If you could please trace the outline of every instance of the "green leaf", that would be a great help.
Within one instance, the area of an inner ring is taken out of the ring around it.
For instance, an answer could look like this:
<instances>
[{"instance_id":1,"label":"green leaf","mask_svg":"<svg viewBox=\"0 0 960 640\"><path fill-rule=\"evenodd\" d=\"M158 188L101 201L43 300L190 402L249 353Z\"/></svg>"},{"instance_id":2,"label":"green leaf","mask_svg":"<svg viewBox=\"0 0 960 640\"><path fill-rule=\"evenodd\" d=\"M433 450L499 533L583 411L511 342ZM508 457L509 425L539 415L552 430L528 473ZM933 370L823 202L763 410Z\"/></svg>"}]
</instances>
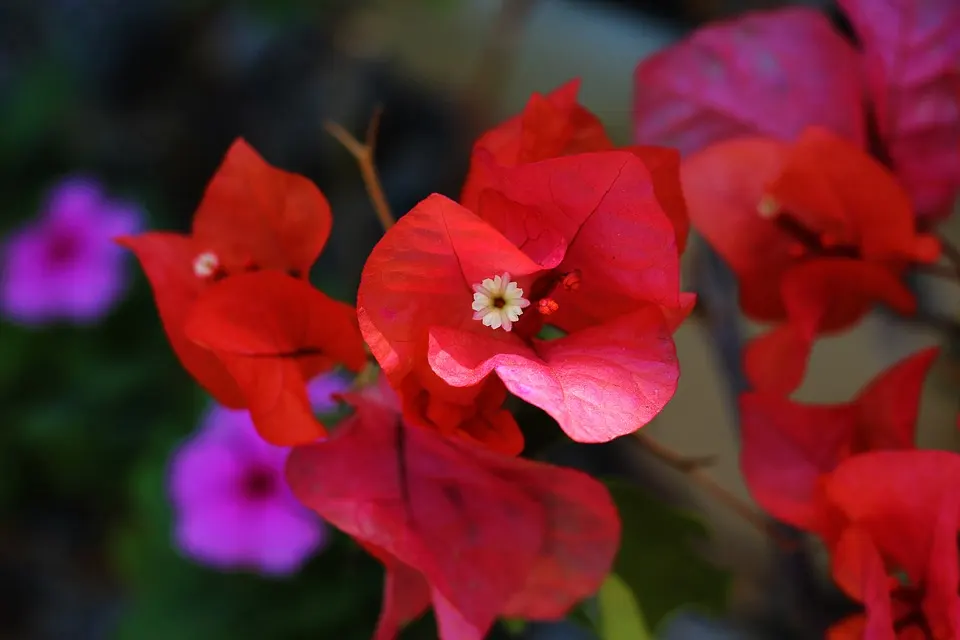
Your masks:
<instances>
[{"instance_id":1,"label":"green leaf","mask_svg":"<svg viewBox=\"0 0 960 640\"><path fill-rule=\"evenodd\" d=\"M597 597L599 604L599 633L601 640L651 640L652 636L647 628L644 617L629 587L617 574L611 574L602 585Z\"/></svg>"},{"instance_id":2,"label":"green leaf","mask_svg":"<svg viewBox=\"0 0 960 640\"><path fill-rule=\"evenodd\" d=\"M526 626L526 621L519 618L507 618L501 620L502 625L509 634L513 636L521 636L523 633Z\"/></svg>"},{"instance_id":3,"label":"green leaf","mask_svg":"<svg viewBox=\"0 0 960 640\"><path fill-rule=\"evenodd\" d=\"M645 614L647 622L651 628L656 628L665 617L680 606L693 605L710 612L721 612L725 606L730 579L729 574L706 561L696 547L707 538L707 530L701 521L690 514L679 511L648 495L640 488L616 481L606 482L620 513L622 524L622 542L613 570L630 589Z\"/></svg>"},{"instance_id":4,"label":"green leaf","mask_svg":"<svg viewBox=\"0 0 960 640\"><path fill-rule=\"evenodd\" d=\"M541 329L537 337L538 339L546 341L558 339L566 336L568 334L561 329L553 325L548 324L544 324Z\"/></svg>"}]
</instances>

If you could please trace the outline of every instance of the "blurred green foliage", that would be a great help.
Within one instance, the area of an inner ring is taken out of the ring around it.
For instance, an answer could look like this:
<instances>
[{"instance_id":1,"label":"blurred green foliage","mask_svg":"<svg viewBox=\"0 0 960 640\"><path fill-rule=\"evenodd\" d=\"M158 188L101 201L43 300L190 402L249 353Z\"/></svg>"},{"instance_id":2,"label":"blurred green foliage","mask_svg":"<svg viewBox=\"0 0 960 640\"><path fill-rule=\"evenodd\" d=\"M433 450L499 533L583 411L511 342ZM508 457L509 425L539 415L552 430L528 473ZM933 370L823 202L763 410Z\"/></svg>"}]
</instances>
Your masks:
<instances>
[{"instance_id":1,"label":"blurred green foliage","mask_svg":"<svg viewBox=\"0 0 960 640\"><path fill-rule=\"evenodd\" d=\"M630 588L615 572L609 576L602 586L597 596L599 619L598 629L601 640L651 640L652 636L648 630L644 616Z\"/></svg>"},{"instance_id":2,"label":"blurred green foliage","mask_svg":"<svg viewBox=\"0 0 960 640\"><path fill-rule=\"evenodd\" d=\"M667 616L681 607L695 605L707 611L722 611L725 606L731 577L706 560L698 547L706 540L707 530L701 521L650 496L640 488L616 480L607 484L620 512L623 530L620 550L614 565L614 572L631 590L651 629L656 629Z\"/></svg>"}]
</instances>

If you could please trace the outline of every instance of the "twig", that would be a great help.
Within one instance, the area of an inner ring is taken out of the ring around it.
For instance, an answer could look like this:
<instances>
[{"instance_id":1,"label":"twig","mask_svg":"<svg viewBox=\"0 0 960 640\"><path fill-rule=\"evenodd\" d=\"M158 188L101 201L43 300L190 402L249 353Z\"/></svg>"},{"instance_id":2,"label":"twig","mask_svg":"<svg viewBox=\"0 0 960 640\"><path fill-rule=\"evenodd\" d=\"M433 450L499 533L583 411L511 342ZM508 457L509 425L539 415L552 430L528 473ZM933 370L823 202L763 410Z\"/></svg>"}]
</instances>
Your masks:
<instances>
[{"instance_id":1,"label":"twig","mask_svg":"<svg viewBox=\"0 0 960 640\"><path fill-rule=\"evenodd\" d=\"M927 275L956 282L960 282L960 270L952 266L936 264L924 264L915 266L916 272L922 275Z\"/></svg>"},{"instance_id":2,"label":"twig","mask_svg":"<svg viewBox=\"0 0 960 640\"><path fill-rule=\"evenodd\" d=\"M325 122L325 129L344 146L356 161L374 210L384 229L388 230L396 221L387 202L375 164L375 145L382 109L378 107L371 118L366 134L365 142L361 142L352 135L336 122Z\"/></svg>"},{"instance_id":3,"label":"twig","mask_svg":"<svg viewBox=\"0 0 960 640\"><path fill-rule=\"evenodd\" d=\"M937 238L940 243L941 247L943 253L952 264L957 277L960 278L960 249L956 246L948 239L941 234L937 234Z\"/></svg>"},{"instance_id":4,"label":"twig","mask_svg":"<svg viewBox=\"0 0 960 640\"><path fill-rule=\"evenodd\" d=\"M633 434L636 441L649 453L668 466L685 475L689 481L723 505L738 515L762 533L768 536L782 549L793 550L798 545L796 540L783 535L779 529L763 514L719 484L703 470L713 462L714 457L688 458L657 442L639 430Z\"/></svg>"},{"instance_id":5,"label":"twig","mask_svg":"<svg viewBox=\"0 0 960 640\"><path fill-rule=\"evenodd\" d=\"M702 306L707 320L706 324L729 392L735 434L739 443L739 416L737 397L750 388L741 364L743 341L740 313L737 304L737 281L731 270L714 250L705 243L701 243L694 264L696 269L694 278L698 295L698 306ZM822 637L827 627L835 620L822 611L828 599L815 577L813 565L803 545L803 533L788 525L764 517L762 530L770 532L773 539L787 542L777 546L778 553L774 558L773 580L770 585L768 600L778 617L789 616L798 631L812 637ZM749 521L759 526L754 516L752 509ZM717 500L727 500L718 495Z\"/></svg>"}]
</instances>

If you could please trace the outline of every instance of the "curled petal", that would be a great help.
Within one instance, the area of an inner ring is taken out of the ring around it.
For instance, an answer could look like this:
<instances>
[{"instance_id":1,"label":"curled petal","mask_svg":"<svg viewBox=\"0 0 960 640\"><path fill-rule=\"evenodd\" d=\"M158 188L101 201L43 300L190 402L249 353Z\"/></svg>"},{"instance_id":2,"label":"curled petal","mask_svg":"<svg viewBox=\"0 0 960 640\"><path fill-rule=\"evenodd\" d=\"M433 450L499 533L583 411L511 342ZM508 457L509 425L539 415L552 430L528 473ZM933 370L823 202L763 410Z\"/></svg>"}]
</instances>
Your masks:
<instances>
[{"instance_id":1,"label":"curled petal","mask_svg":"<svg viewBox=\"0 0 960 640\"><path fill-rule=\"evenodd\" d=\"M470 386L494 371L509 391L549 413L572 439L582 442L605 442L634 431L643 426L658 414L675 393L679 372L675 347L662 313L657 306L650 306L607 323L554 340L535 343L535 349L519 343L505 344L483 335L437 327L430 332L429 363L440 377L455 386Z\"/></svg>"},{"instance_id":2,"label":"curled petal","mask_svg":"<svg viewBox=\"0 0 960 640\"><path fill-rule=\"evenodd\" d=\"M135 253L150 282L159 314L170 344L184 368L222 405L233 408L245 407L245 399L236 383L215 354L189 340L184 332L184 326L194 304L207 286L207 282L197 276L193 268L193 261L200 252L196 244L191 238L177 234L154 232L132 237L119 238L118 242Z\"/></svg>"},{"instance_id":3,"label":"curled petal","mask_svg":"<svg viewBox=\"0 0 960 640\"><path fill-rule=\"evenodd\" d=\"M716 23L640 62L635 75L636 94L634 111L635 141L673 147L686 154L723 139L758 133L789 141L810 124L823 125L855 143L863 143L865 134L859 62L856 51L834 28L821 12L811 8L792 7L770 11L755 11L737 19Z\"/></svg>"},{"instance_id":4,"label":"curled petal","mask_svg":"<svg viewBox=\"0 0 960 640\"><path fill-rule=\"evenodd\" d=\"M960 6L952 0L919 0L895 2L890 0L840 0L839 4L851 23L863 47L864 68L878 126L894 168L909 192L920 216L946 216L951 211L960 185L960 77L957 72L957 61L960 57Z\"/></svg>"},{"instance_id":5,"label":"curled petal","mask_svg":"<svg viewBox=\"0 0 960 640\"><path fill-rule=\"evenodd\" d=\"M674 307L679 303L679 262L674 225L661 204L651 172L640 157L626 151L608 151L600 153L587 153L551 159L503 170L498 188L500 197L492 204L482 198L477 214L499 228L507 218L498 203L504 198L521 206L511 211L509 230L501 229L520 248L549 234L557 233L565 242L565 254L557 269L562 272L579 271L580 286L573 291L561 290L555 295L560 310L553 323L569 332L602 322L651 302Z\"/></svg>"},{"instance_id":6,"label":"curled petal","mask_svg":"<svg viewBox=\"0 0 960 640\"><path fill-rule=\"evenodd\" d=\"M916 302L913 295L899 279L893 270L883 265L851 259L831 258L811 260L791 268L782 278L781 291L787 313L787 323L748 343L744 357L747 375L756 390L788 394L797 388L802 380L813 343L818 334L849 326L860 319L875 304L883 302L901 314L914 314Z\"/></svg>"},{"instance_id":7,"label":"curled petal","mask_svg":"<svg viewBox=\"0 0 960 640\"><path fill-rule=\"evenodd\" d=\"M388 567L389 612L381 616L381 628L395 628L398 619L408 618L423 603L423 588L411 575L404 578L416 595L408 602L397 591L397 566L419 572L428 584L443 638L483 637L498 615L517 615L534 620L560 617L581 598L596 590L610 569L619 543L619 519L606 487L581 472L493 453L463 442L447 439L432 431L404 426L392 407L356 395L349 398L358 411L326 442L295 448L287 462L287 476L294 493L305 504L370 548Z\"/></svg>"},{"instance_id":8,"label":"curled petal","mask_svg":"<svg viewBox=\"0 0 960 640\"><path fill-rule=\"evenodd\" d=\"M315 420L306 389L306 380L339 362L352 371L359 371L366 363L366 355L352 306L328 298L305 282L274 271L264 271L230 277L211 287L195 304L185 328L187 336L197 344L216 353L243 392L258 431L270 443L286 446L312 441L324 435L323 427Z\"/></svg>"},{"instance_id":9,"label":"curled petal","mask_svg":"<svg viewBox=\"0 0 960 640\"><path fill-rule=\"evenodd\" d=\"M681 178L692 226L703 236L738 276L740 287L740 302L745 314L757 320L774 321L783 319L785 311L779 289L782 276L794 261L789 252L793 239L760 213L758 208L766 194L767 185L778 176L789 151L789 145L772 139L752 137L720 142L688 157L681 166Z\"/></svg>"},{"instance_id":10,"label":"curled petal","mask_svg":"<svg viewBox=\"0 0 960 640\"><path fill-rule=\"evenodd\" d=\"M822 507L817 500L817 482L823 474L833 470L849 453L856 424L856 411L848 405L828 406L814 406L799 404L776 394L748 393L740 397L740 409L742 434L741 469L752 496L769 513L778 519L805 530L821 529Z\"/></svg>"},{"instance_id":11,"label":"curled petal","mask_svg":"<svg viewBox=\"0 0 960 640\"><path fill-rule=\"evenodd\" d=\"M540 271L541 267L488 224L460 205L440 195L431 195L406 214L384 236L373 250L365 265L358 294L358 314L364 338L387 376L397 385L421 360L420 344L425 343L428 328L433 325L463 326L480 324L472 319L472 285L507 271L518 280ZM491 332L503 339L511 338L505 331Z\"/></svg>"},{"instance_id":12,"label":"curled petal","mask_svg":"<svg viewBox=\"0 0 960 640\"><path fill-rule=\"evenodd\" d=\"M193 221L193 237L204 249L218 254L228 271L241 270L250 265L293 272L298 276L307 274L326 242L332 226L332 218L328 201L308 178L270 166L244 139L237 139L229 149L223 162L209 184Z\"/></svg>"},{"instance_id":13,"label":"curled petal","mask_svg":"<svg viewBox=\"0 0 960 640\"><path fill-rule=\"evenodd\" d=\"M575 153L609 150L613 148L600 120L577 102L580 80L575 78L546 95L533 94L521 114L505 121L482 135L475 144L471 165L461 196L461 204L476 211L480 192L496 183L498 167L512 167L517 165ZM476 162L485 155L490 161Z\"/></svg>"},{"instance_id":14,"label":"curled petal","mask_svg":"<svg viewBox=\"0 0 960 640\"><path fill-rule=\"evenodd\" d=\"M912 204L907 193L892 173L860 147L820 127L810 127L804 131L789 152L781 173L768 187L768 194L784 208L803 221L808 228L833 234L847 243L856 245L864 260L931 263L939 258L939 245L933 237L916 233Z\"/></svg>"}]
</instances>

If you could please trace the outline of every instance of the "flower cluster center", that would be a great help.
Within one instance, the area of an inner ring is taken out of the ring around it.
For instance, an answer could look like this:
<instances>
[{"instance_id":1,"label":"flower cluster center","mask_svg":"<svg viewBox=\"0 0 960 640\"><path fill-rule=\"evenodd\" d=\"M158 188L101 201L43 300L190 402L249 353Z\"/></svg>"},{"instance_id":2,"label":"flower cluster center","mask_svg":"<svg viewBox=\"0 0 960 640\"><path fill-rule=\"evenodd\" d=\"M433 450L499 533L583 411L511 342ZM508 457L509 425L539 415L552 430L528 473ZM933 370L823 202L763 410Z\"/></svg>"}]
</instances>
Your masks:
<instances>
[{"instance_id":1,"label":"flower cluster center","mask_svg":"<svg viewBox=\"0 0 960 640\"><path fill-rule=\"evenodd\" d=\"M860 258L860 252L856 242L849 238L849 233L838 228L835 232L817 230L804 223L799 217L784 209L780 203L767 194L758 204L757 211L762 218L769 220L794 240L789 252L793 257L798 258L807 256Z\"/></svg>"},{"instance_id":2,"label":"flower cluster center","mask_svg":"<svg viewBox=\"0 0 960 640\"><path fill-rule=\"evenodd\" d=\"M195 275L199 278L208 278L214 275L220 269L220 262L218 256L212 252L208 251L197 255L193 262L193 270Z\"/></svg>"}]
</instances>

